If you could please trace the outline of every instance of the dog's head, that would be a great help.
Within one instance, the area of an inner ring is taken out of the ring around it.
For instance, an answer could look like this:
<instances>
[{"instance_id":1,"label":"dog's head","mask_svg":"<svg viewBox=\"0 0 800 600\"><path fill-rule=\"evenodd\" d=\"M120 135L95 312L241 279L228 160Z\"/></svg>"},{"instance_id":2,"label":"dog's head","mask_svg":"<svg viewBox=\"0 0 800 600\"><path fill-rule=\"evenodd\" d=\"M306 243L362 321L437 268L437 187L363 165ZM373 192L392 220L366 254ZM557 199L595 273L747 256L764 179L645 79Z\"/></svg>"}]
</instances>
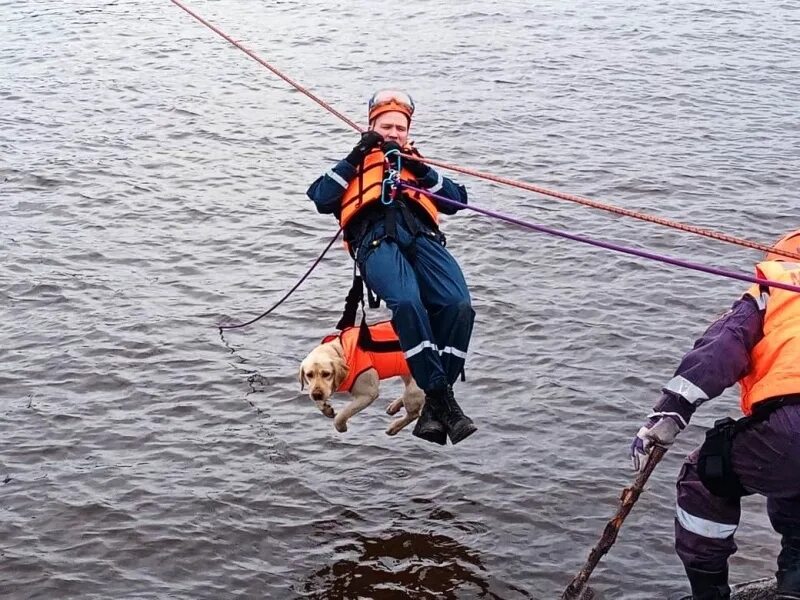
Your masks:
<instances>
[{"instance_id":1,"label":"dog's head","mask_svg":"<svg viewBox=\"0 0 800 600\"><path fill-rule=\"evenodd\" d=\"M349 371L338 340L334 340L331 342L322 344L313 349L301 363L298 375L302 391L307 384L309 396L324 415L333 418L335 414L328 401L331 396L346 378Z\"/></svg>"}]
</instances>

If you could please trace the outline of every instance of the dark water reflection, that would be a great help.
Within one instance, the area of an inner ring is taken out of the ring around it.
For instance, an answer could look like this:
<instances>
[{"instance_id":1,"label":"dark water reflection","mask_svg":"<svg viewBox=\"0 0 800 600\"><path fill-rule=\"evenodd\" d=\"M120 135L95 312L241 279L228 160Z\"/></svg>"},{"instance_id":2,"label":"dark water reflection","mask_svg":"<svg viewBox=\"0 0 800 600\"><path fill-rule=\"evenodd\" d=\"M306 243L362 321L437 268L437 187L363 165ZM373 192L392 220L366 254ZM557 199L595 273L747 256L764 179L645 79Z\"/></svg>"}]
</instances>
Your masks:
<instances>
[{"instance_id":1,"label":"dark water reflection","mask_svg":"<svg viewBox=\"0 0 800 600\"><path fill-rule=\"evenodd\" d=\"M490 590L490 578L477 553L447 536L433 533L416 533L400 530L390 530L377 537L369 537L358 534L334 548L339 557L335 562L314 572L302 589L301 597L316 598L373 598L402 599L411 597L428 599L469 597L482 598L503 598ZM530 597L524 591L512 588L521 597Z\"/></svg>"}]
</instances>

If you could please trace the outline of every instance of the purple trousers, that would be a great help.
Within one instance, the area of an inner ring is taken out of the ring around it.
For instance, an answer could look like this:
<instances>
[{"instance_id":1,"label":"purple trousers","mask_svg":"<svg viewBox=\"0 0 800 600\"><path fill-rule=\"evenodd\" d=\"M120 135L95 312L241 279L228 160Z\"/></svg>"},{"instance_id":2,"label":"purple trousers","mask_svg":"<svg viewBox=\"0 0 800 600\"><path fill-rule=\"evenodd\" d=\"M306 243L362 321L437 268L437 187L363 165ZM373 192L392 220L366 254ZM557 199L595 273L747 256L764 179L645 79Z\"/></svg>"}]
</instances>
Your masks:
<instances>
[{"instance_id":1,"label":"purple trousers","mask_svg":"<svg viewBox=\"0 0 800 600\"><path fill-rule=\"evenodd\" d=\"M732 456L734 469L746 491L766 496L768 513L773 528L783 536L783 549L778 560L779 571L788 569L800 570L800 405L780 407L766 419L736 434L733 441ZM697 469L698 449L689 455L681 470L677 484L677 515L675 523L676 551L685 566L706 571L720 571L727 568L728 557L738 550L733 537L740 519L740 498L723 498L712 495L699 480Z\"/></svg>"}]
</instances>

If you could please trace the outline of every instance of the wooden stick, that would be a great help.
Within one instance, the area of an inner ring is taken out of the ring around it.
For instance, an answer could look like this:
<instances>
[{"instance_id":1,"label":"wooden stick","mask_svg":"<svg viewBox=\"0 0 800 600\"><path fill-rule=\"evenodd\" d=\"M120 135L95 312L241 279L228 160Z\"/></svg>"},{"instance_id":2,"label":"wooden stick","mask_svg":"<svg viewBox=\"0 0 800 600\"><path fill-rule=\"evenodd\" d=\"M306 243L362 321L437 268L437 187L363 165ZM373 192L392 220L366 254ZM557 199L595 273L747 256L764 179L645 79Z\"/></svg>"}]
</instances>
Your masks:
<instances>
[{"instance_id":1,"label":"wooden stick","mask_svg":"<svg viewBox=\"0 0 800 600\"><path fill-rule=\"evenodd\" d=\"M599 542L593 547L585 564L562 594L561 600L579 600L589 578L602 557L606 554L615 542L618 534L625 519L635 504L651 474L666 452L666 448L655 446L643 471L638 474L632 486L625 488L621 494L619 507L615 515L606 525Z\"/></svg>"}]
</instances>

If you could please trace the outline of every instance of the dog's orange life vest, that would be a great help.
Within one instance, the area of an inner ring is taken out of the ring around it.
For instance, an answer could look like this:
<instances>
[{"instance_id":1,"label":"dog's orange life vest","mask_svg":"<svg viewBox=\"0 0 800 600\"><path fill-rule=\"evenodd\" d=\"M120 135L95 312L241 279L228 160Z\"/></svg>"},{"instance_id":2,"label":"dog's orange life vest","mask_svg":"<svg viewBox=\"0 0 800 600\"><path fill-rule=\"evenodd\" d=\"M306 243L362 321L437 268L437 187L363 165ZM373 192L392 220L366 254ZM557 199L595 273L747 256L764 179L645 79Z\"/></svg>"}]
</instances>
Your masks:
<instances>
[{"instance_id":1,"label":"dog's orange life vest","mask_svg":"<svg viewBox=\"0 0 800 600\"><path fill-rule=\"evenodd\" d=\"M384 153L377 148L369 152L356 171L356 175L348 185L342 197L339 221L341 227L345 228L355 215L365 207L380 201L385 171ZM404 196L422 208L430 218L432 223L438 223L438 210L432 201L425 195L417 192L405 192ZM406 181L414 181L414 176L407 169L401 169L400 178ZM402 151L407 154L413 154L417 152L411 148L406 146Z\"/></svg>"},{"instance_id":2,"label":"dog's orange life vest","mask_svg":"<svg viewBox=\"0 0 800 600\"><path fill-rule=\"evenodd\" d=\"M751 368L747 375L740 380L741 390L741 408L745 415L750 415L755 404L770 398L783 395L800 393L800 293L770 287L763 327L764 336L751 352ZM800 263L777 261L768 261L757 264L756 276L784 283L796 285L800 285ZM747 293L758 300L762 296L762 287L756 284Z\"/></svg>"},{"instance_id":3,"label":"dog's orange life vest","mask_svg":"<svg viewBox=\"0 0 800 600\"><path fill-rule=\"evenodd\" d=\"M358 326L346 328L338 335L327 336L322 342L329 342L338 337L343 349L345 361L348 366L348 376L337 388L336 392L349 392L358 376L373 367L377 372L380 381L391 377L405 375L411 376L404 354L397 344L398 349L387 351L373 350L362 348L358 343L360 330ZM398 337L390 321L385 321L369 326L369 333L373 342L381 343L390 342L399 342Z\"/></svg>"}]
</instances>

